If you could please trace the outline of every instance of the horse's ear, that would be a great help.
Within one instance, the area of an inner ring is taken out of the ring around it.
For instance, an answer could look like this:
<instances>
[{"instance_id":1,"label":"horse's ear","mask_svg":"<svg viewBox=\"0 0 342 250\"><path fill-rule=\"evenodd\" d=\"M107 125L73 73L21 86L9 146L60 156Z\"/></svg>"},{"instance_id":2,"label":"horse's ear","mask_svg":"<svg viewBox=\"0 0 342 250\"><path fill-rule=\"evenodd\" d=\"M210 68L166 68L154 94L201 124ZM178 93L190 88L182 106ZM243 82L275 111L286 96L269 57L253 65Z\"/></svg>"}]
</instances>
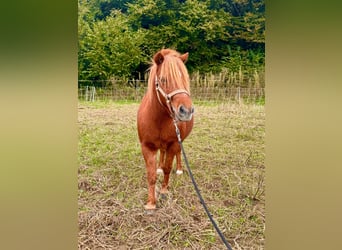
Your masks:
<instances>
[{"instance_id":1,"label":"horse's ear","mask_svg":"<svg viewBox=\"0 0 342 250\"><path fill-rule=\"evenodd\" d=\"M164 56L160 53L162 52L158 52L158 53L154 55L153 59L156 64L159 65L164 61Z\"/></svg>"},{"instance_id":2,"label":"horse's ear","mask_svg":"<svg viewBox=\"0 0 342 250\"><path fill-rule=\"evenodd\" d=\"M189 53L188 52L180 56L181 59L185 64L188 59Z\"/></svg>"}]
</instances>

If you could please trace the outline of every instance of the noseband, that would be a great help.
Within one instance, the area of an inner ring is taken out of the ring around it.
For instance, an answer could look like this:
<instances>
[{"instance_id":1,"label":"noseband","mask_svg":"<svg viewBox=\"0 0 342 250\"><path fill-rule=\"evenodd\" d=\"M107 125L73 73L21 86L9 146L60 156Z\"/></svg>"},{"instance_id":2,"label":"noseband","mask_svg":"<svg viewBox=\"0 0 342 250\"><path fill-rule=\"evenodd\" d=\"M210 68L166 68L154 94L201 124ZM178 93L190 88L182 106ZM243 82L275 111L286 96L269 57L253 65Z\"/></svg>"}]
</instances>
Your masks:
<instances>
[{"instance_id":1,"label":"noseband","mask_svg":"<svg viewBox=\"0 0 342 250\"><path fill-rule=\"evenodd\" d=\"M158 99L159 102L163 107L167 108L168 112L173 119L176 120L177 120L175 114L175 110L171 102L172 101L172 97L178 94L184 93L185 94L189 96L191 95L184 89L177 89L168 94L166 93L165 92L159 85L158 77L156 76L155 82L155 86ZM166 107L165 106L161 101L160 97L160 93L165 99L166 103Z\"/></svg>"}]
</instances>

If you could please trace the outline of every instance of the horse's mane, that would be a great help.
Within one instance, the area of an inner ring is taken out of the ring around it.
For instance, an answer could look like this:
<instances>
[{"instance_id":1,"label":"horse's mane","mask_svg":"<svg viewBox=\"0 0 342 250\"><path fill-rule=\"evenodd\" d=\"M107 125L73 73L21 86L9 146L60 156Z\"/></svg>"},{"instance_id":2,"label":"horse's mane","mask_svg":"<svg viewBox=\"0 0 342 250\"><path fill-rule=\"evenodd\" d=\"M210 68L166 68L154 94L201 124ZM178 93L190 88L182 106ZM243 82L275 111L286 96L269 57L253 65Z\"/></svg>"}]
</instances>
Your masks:
<instances>
[{"instance_id":1,"label":"horse's mane","mask_svg":"<svg viewBox=\"0 0 342 250\"><path fill-rule=\"evenodd\" d=\"M158 65L156 61L152 59L152 64L149 70L150 72L148 82L148 86L147 95L152 96L154 92L156 76L158 76L158 80L161 88L166 91L171 91L177 89L185 89L190 95L189 75L184 63L180 57L181 55L177 51L169 49L164 49L159 52L156 55L159 53L163 56L163 62Z\"/></svg>"}]
</instances>

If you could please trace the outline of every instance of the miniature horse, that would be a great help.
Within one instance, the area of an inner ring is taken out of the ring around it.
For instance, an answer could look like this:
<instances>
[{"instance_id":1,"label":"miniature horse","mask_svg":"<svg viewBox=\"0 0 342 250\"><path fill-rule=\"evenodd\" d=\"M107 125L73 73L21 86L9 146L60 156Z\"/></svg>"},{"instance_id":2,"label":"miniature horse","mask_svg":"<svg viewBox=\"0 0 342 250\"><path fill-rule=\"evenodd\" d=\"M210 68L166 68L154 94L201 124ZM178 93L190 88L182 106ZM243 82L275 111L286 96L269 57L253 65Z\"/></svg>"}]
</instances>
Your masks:
<instances>
[{"instance_id":1,"label":"miniature horse","mask_svg":"<svg viewBox=\"0 0 342 250\"><path fill-rule=\"evenodd\" d=\"M192 129L194 108L190 97L189 76L186 68L184 64L188 58L188 52L182 55L175 50L167 49L162 49L153 56L153 63L150 69L147 92L143 98L137 114L137 128L143 156L145 161L147 173L148 187L148 199L144 209L148 210L152 210L156 209L156 196L155 187L157 176L157 165L156 158L158 149L161 153L160 164L164 174L164 177L160 193L164 194L168 192L169 177L172 167L174 156L177 155L177 159L180 164L180 155L181 149L177 139L174 121L176 122L179 129L182 141L188 136Z\"/></svg>"}]
</instances>

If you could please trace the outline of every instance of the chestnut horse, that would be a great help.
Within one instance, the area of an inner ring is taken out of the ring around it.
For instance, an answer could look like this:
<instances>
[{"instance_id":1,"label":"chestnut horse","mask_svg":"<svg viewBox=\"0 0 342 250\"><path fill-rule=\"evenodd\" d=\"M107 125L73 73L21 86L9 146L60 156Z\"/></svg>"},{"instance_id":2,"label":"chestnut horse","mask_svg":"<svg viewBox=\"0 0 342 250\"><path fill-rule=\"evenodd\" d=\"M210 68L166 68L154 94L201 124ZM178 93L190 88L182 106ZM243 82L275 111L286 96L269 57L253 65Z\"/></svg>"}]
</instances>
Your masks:
<instances>
[{"instance_id":1,"label":"chestnut horse","mask_svg":"<svg viewBox=\"0 0 342 250\"><path fill-rule=\"evenodd\" d=\"M156 196L155 187L157 176L157 153L160 149L160 166L164 174L164 177L160 193L164 194L168 192L169 177L172 167L173 160L175 155L177 156L177 166L180 167L180 156L181 150L175 130L174 122L176 122L179 129L182 141L188 136L192 129L193 125L193 114L194 110L190 95L189 76L186 68L184 64L188 58L188 52L182 55L175 50L167 49L162 49L153 56L153 60L149 75L147 92L143 98L138 111L137 120L138 133L142 151L146 166L148 186L148 199L144 209L151 210L156 209Z\"/></svg>"}]
</instances>

